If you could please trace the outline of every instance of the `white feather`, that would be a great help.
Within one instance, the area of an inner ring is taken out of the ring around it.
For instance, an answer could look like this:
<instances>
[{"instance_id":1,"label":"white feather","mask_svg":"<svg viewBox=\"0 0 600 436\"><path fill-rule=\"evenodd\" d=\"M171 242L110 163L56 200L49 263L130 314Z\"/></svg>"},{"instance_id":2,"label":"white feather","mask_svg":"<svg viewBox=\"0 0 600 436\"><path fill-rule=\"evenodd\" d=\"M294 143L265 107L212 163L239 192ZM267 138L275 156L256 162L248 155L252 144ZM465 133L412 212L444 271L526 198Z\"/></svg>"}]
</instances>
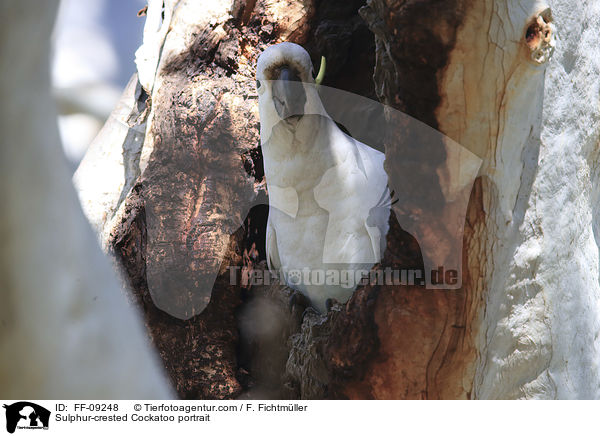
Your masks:
<instances>
[{"instance_id":1,"label":"white feather","mask_svg":"<svg viewBox=\"0 0 600 436\"><path fill-rule=\"evenodd\" d=\"M288 42L267 48L259 59L257 69L262 148L270 205L267 229L267 255L270 268L280 268L286 277L288 284L303 292L319 310L323 311L328 297L344 302L353 294L355 287L310 280L298 283L297 276L290 277L289 272L296 270L305 274L319 269L324 275L329 271L367 271L380 260L387 232L390 204L386 173L383 168L384 155L343 133L325 111L312 78L312 66L308 53L300 46ZM275 109L272 84L273 70L282 65L291 65L300 73L306 96L303 116L293 121L282 120ZM309 279L320 278L317 274Z\"/></svg>"}]
</instances>

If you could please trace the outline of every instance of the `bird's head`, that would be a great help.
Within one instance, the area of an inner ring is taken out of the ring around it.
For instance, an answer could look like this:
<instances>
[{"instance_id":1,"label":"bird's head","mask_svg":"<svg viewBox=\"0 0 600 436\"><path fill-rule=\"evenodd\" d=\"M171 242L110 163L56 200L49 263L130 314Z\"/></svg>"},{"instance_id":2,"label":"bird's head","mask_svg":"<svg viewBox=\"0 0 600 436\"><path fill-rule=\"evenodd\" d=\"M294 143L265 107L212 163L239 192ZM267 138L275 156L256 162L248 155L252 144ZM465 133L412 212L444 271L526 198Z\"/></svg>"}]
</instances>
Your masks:
<instances>
[{"instance_id":1,"label":"bird's head","mask_svg":"<svg viewBox=\"0 0 600 436\"><path fill-rule=\"evenodd\" d=\"M314 85L313 68L309 54L299 45L287 42L268 47L260 56L257 63L256 82L259 99L259 107L261 122L261 138L264 138L263 133L270 132L272 127L283 120L295 126L300 118L305 114L314 112L314 107L320 108L320 101Z\"/></svg>"}]
</instances>

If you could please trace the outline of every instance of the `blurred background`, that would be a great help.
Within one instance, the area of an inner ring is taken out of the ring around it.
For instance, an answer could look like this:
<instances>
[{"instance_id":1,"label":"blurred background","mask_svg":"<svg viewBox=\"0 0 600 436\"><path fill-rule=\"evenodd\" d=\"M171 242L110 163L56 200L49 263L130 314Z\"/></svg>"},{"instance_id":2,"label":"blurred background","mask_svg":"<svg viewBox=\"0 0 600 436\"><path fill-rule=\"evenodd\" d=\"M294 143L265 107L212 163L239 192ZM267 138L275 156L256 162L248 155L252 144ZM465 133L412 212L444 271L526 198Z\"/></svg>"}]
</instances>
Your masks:
<instances>
[{"instance_id":1,"label":"blurred background","mask_svg":"<svg viewBox=\"0 0 600 436\"><path fill-rule=\"evenodd\" d=\"M145 17L138 17L136 13L146 5L146 0L62 0L53 36L53 45L52 79L59 112L59 125L63 146L72 170L76 169L87 148L98 132L115 106L124 87L135 70L134 55L142 40Z\"/></svg>"}]
</instances>

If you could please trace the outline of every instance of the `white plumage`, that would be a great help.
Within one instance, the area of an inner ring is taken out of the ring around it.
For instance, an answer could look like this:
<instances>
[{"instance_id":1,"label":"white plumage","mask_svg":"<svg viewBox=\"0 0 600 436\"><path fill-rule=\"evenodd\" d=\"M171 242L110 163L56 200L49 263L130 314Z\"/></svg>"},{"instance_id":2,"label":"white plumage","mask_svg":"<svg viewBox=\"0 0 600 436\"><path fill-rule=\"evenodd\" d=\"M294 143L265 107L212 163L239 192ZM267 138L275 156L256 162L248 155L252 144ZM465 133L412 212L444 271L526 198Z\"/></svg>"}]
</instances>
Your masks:
<instances>
[{"instance_id":1,"label":"white plumage","mask_svg":"<svg viewBox=\"0 0 600 436\"><path fill-rule=\"evenodd\" d=\"M356 286L355 281L349 282L348 277L360 276L362 270L368 271L381 257L388 228L390 201L386 174L383 168L384 155L343 133L325 111L314 82L312 64L308 53L300 46L290 43L282 43L270 47L261 54L257 67L261 142L270 206L267 230L267 259L272 270L281 270L288 284L305 294L319 310L324 311L326 299L333 298L343 303L351 296Z\"/></svg>"}]
</instances>

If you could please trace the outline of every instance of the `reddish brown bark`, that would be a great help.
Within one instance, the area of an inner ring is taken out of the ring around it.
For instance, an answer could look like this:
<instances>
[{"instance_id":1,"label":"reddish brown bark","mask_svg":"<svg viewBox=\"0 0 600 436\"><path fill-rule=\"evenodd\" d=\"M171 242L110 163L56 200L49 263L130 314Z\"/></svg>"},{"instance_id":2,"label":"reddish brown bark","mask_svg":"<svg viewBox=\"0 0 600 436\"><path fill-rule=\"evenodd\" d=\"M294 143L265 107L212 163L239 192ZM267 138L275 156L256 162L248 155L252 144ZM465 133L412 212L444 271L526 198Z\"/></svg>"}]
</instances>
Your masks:
<instances>
[{"instance_id":1,"label":"reddish brown bark","mask_svg":"<svg viewBox=\"0 0 600 436\"><path fill-rule=\"evenodd\" d=\"M162 73L162 87L151 103L155 112L150 131L154 148L142 179L128 197L123 221L112 234L112 245L125 266L138 301L142 306L148 328L181 398L232 398L240 395L291 398L469 398L474 359L473 322L477 315L480 296L470 290L474 279L465 272L463 289L455 291L428 291L423 288L369 286L359 289L346 305L336 306L324 316L287 305L293 292L278 284L248 290L230 283L226 266L263 268L266 207L247 210L248 199L261 195L263 173L260 155L253 67L260 51L269 44L285 40L304 44L316 64L323 54L329 67L324 84L376 98L436 128L435 110L439 101L437 78L453 46L453 35L467 6L467 1L371 0L359 15L363 2L288 0L290 11L300 4L306 14L275 23L264 1L234 1L231 20L224 25L225 36L212 29L199 29L188 51L168 61ZM422 268L419 246L393 219L382 267ZM185 322L158 309L149 292L148 283L185 313ZM403 183L394 145L386 144L388 174L396 184ZM210 296L195 293L197 279L218 268L220 272ZM480 191L474 191L468 227L477 226L481 207ZM272 321L272 332L254 328L266 312ZM433 143L433 150L416 150L407 159L418 160L421 153L443 156ZM424 177L435 177L435 162L424 170ZM204 307L202 313L186 311L188 307ZM147 235L148 219L152 221L152 238Z\"/></svg>"}]
</instances>

